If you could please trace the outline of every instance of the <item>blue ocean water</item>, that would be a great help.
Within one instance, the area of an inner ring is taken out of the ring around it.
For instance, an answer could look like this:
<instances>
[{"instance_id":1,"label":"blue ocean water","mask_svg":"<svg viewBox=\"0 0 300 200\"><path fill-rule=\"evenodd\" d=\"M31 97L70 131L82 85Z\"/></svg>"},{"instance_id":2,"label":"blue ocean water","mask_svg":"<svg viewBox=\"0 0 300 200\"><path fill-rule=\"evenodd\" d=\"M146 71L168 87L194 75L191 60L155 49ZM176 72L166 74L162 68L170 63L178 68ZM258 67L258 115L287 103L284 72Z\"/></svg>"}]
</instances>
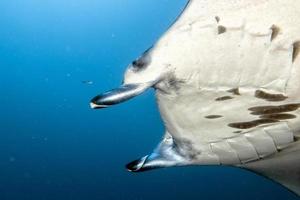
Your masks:
<instances>
[{"instance_id":1,"label":"blue ocean water","mask_svg":"<svg viewBox=\"0 0 300 200\"><path fill-rule=\"evenodd\" d=\"M299 198L275 183L249 172L227 167L187 167L163 169L134 174L126 171L124 165L133 160L150 153L160 140L164 130L152 90L126 103L105 110L93 110L88 107L90 99L101 92L119 86L123 78L123 73L127 65L155 42L176 18L186 4L186 0L114 0L110 1L98 0L0 0L0 7L0 140L0 200L111 200L196 199L233 199L254 200L275 199L295 200ZM92 85L81 81L93 81Z\"/></svg>"}]
</instances>

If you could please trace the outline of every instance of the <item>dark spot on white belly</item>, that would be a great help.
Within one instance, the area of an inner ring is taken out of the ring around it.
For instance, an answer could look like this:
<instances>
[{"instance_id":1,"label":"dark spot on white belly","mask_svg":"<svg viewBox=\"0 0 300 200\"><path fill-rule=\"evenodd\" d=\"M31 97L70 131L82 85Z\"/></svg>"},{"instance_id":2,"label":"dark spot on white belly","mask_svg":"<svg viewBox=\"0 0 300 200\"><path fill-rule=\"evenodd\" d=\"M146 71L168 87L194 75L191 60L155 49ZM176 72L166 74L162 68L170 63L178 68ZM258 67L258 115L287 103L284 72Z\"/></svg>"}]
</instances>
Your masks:
<instances>
[{"instance_id":1,"label":"dark spot on white belly","mask_svg":"<svg viewBox=\"0 0 300 200\"><path fill-rule=\"evenodd\" d=\"M293 54L292 61L294 62L299 54L300 52L300 41L296 42L293 44Z\"/></svg>"},{"instance_id":2,"label":"dark spot on white belly","mask_svg":"<svg viewBox=\"0 0 300 200\"><path fill-rule=\"evenodd\" d=\"M269 101L284 101L287 97L282 94L272 94L265 92L261 90L256 90L255 93L255 97Z\"/></svg>"},{"instance_id":3,"label":"dark spot on white belly","mask_svg":"<svg viewBox=\"0 0 300 200\"><path fill-rule=\"evenodd\" d=\"M226 27L219 25L218 28L218 34L222 34L226 32Z\"/></svg>"},{"instance_id":4,"label":"dark spot on white belly","mask_svg":"<svg viewBox=\"0 0 300 200\"><path fill-rule=\"evenodd\" d=\"M261 115L260 118L264 119L268 119L281 120L292 119L297 117L296 115L285 113L280 113L278 114L273 114Z\"/></svg>"},{"instance_id":5,"label":"dark spot on white belly","mask_svg":"<svg viewBox=\"0 0 300 200\"><path fill-rule=\"evenodd\" d=\"M272 25L271 30L272 30L271 41L273 41L278 35L280 31L280 28L275 25Z\"/></svg>"},{"instance_id":6,"label":"dark spot on white belly","mask_svg":"<svg viewBox=\"0 0 300 200\"><path fill-rule=\"evenodd\" d=\"M209 116L205 116L205 118L210 119L215 119L223 117L222 115L207 115Z\"/></svg>"},{"instance_id":7,"label":"dark spot on white belly","mask_svg":"<svg viewBox=\"0 0 300 200\"><path fill-rule=\"evenodd\" d=\"M216 98L215 101L223 101L233 99L233 97L229 96L221 96L223 97Z\"/></svg>"},{"instance_id":8,"label":"dark spot on white belly","mask_svg":"<svg viewBox=\"0 0 300 200\"><path fill-rule=\"evenodd\" d=\"M227 125L230 127L240 129L247 129L255 127L261 125L266 124L279 122L279 120L269 119L259 119L255 120L246 122L241 122L231 123Z\"/></svg>"},{"instance_id":9,"label":"dark spot on white belly","mask_svg":"<svg viewBox=\"0 0 300 200\"><path fill-rule=\"evenodd\" d=\"M300 104L284 104L286 105L270 106L264 106L252 107L247 110L253 111L249 114L255 115L259 115L259 119L258 119L251 121L241 122L231 123L227 125L230 127L240 129L247 129L255 127L260 125L272 123L280 122L280 120L284 120L293 119L297 117L297 116L286 112L291 112L297 110L300 106Z\"/></svg>"},{"instance_id":10,"label":"dark spot on white belly","mask_svg":"<svg viewBox=\"0 0 300 200\"><path fill-rule=\"evenodd\" d=\"M234 131L233 133L237 134L242 133L242 131Z\"/></svg>"},{"instance_id":11,"label":"dark spot on white belly","mask_svg":"<svg viewBox=\"0 0 300 200\"><path fill-rule=\"evenodd\" d=\"M259 115L274 114L278 113L291 112L297 110L300 106L300 104L284 104L286 105L270 106L264 106L252 107L248 109L253 112L250 113L253 115Z\"/></svg>"},{"instance_id":12,"label":"dark spot on white belly","mask_svg":"<svg viewBox=\"0 0 300 200\"><path fill-rule=\"evenodd\" d=\"M235 95L240 95L239 88L234 88L226 91L230 93L231 93Z\"/></svg>"},{"instance_id":13,"label":"dark spot on white belly","mask_svg":"<svg viewBox=\"0 0 300 200\"><path fill-rule=\"evenodd\" d=\"M137 59L133 61L131 65L131 69L136 72L144 70L151 62L151 55L150 57L152 47L149 48Z\"/></svg>"}]
</instances>

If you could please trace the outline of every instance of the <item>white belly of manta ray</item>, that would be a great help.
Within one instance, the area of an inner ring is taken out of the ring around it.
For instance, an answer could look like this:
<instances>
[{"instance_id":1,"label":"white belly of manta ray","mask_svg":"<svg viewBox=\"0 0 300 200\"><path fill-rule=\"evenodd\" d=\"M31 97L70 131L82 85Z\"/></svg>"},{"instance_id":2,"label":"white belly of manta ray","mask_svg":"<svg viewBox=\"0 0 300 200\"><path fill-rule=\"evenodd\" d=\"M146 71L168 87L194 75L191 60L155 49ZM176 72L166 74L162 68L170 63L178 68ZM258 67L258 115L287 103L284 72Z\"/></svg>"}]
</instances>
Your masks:
<instances>
[{"instance_id":1,"label":"white belly of manta ray","mask_svg":"<svg viewBox=\"0 0 300 200\"><path fill-rule=\"evenodd\" d=\"M249 169L282 184L295 193L300 194L300 133L300 55L300 0L190 0L181 15L165 34L158 40L156 44L128 66L122 86L97 96L91 100L91 108L103 108L123 102L140 94L151 87L155 89L160 112L166 128L165 136L153 153L128 164L126 169L137 172L162 167L193 165L229 165Z\"/></svg>"}]
</instances>

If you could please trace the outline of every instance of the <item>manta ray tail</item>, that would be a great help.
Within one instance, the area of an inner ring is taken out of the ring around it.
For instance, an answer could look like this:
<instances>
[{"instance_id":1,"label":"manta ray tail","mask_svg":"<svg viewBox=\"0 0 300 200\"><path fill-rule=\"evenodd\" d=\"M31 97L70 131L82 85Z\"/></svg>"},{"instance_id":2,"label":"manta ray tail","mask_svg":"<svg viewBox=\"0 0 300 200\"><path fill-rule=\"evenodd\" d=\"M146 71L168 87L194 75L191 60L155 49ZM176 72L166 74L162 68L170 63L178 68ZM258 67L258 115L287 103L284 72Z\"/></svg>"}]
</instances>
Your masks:
<instances>
[{"instance_id":1,"label":"manta ray tail","mask_svg":"<svg viewBox=\"0 0 300 200\"><path fill-rule=\"evenodd\" d=\"M258 174L266 177L284 186L291 191L300 196L300 142L296 142L294 145L284 150L269 158L263 159L259 161L251 163L246 164L240 167L245 168Z\"/></svg>"}]
</instances>

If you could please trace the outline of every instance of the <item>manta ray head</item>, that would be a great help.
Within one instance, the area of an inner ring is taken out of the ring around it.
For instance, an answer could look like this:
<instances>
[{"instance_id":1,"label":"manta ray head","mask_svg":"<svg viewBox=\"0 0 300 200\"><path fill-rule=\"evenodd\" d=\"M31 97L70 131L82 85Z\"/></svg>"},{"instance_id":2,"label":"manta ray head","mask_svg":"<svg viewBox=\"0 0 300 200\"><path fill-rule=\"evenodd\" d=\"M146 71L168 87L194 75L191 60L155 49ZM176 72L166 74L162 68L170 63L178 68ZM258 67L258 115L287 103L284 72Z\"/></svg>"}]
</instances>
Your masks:
<instances>
[{"instance_id":1,"label":"manta ray head","mask_svg":"<svg viewBox=\"0 0 300 200\"><path fill-rule=\"evenodd\" d=\"M168 68L163 65L159 63L154 62L153 57L154 52L152 48L147 49L142 55L131 63L128 67L125 73L123 84L119 87L103 93L93 98L90 103L90 106L95 109L104 108L126 101L142 93L148 89L152 87L162 80L166 74Z\"/></svg>"}]
</instances>

